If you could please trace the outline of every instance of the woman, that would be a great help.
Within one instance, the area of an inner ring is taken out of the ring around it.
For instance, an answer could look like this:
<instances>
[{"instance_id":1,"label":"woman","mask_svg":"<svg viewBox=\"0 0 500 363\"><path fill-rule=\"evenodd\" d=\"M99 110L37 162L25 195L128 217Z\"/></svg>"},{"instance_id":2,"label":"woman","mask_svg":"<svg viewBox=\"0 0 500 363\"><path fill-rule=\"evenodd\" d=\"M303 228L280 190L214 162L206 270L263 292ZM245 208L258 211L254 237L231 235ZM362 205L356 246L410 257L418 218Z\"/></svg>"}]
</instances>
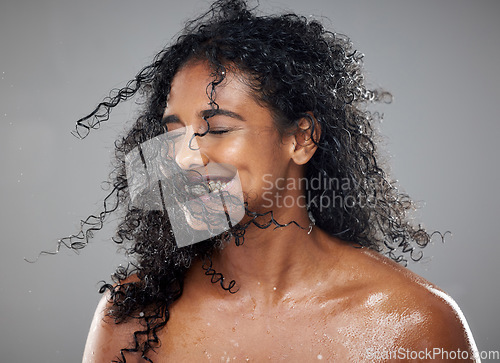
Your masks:
<instances>
[{"instance_id":1,"label":"woman","mask_svg":"<svg viewBox=\"0 0 500 363\"><path fill-rule=\"evenodd\" d=\"M248 10L244 1L228 0L215 2L208 13L187 24L182 36L171 46L164 49L150 66L143 69L129 85L99 105L93 113L78 122L76 131L81 137L107 119L112 107L142 91L146 99L144 111L127 135L116 145L119 164L114 176L113 207L107 203L101 216L87 220L88 231L99 227L105 217L121 205L126 213L117 233L117 242L126 243L133 262L129 269L117 269L115 285L105 284L101 290L106 293L96 311L84 354L84 362L128 361L252 361L275 360L380 361L412 359L446 359L452 357L473 360L476 349L465 320L455 303L443 292L397 263L405 261L405 256L417 260L432 235L409 222L407 215L414 203L391 183L377 160L372 124L375 116L366 110L367 103L387 99L387 92L366 89L363 79L360 54L353 50L347 38L326 31L321 24L295 15L260 17ZM84 232L69 239L72 247L78 249L90 234Z\"/></svg>"}]
</instances>

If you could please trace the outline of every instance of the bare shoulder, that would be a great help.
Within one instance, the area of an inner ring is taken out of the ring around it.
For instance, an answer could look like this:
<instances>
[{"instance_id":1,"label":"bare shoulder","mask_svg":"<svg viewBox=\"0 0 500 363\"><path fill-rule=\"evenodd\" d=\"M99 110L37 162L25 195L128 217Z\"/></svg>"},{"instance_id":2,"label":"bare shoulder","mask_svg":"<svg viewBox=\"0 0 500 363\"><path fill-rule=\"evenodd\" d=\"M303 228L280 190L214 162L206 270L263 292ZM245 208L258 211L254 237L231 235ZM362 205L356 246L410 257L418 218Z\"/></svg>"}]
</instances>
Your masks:
<instances>
[{"instance_id":1,"label":"bare shoulder","mask_svg":"<svg viewBox=\"0 0 500 363\"><path fill-rule=\"evenodd\" d=\"M356 305L360 307L358 313L365 314L365 318L394 332L390 338L393 347L398 347L406 351L420 351L431 350L447 352L460 352L467 351L462 356L471 359L477 351L472 335L464 316L456 302L447 294L433 284L402 266L374 251L366 249L352 249L346 252L346 267L356 265L356 271L360 274L356 279L359 286Z\"/></svg>"},{"instance_id":2,"label":"bare shoulder","mask_svg":"<svg viewBox=\"0 0 500 363\"><path fill-rule=\"evenodd\" d=\"M134 319L118 324L113 319L108 316L109 310L112 309L112 304L109 300L109 294L104 294L97 307L91 324L86 343L82 363L107 362L117 361L121 360L120 353L122 349L130 348L134 346L134 331L142 330L142 326ZM140 355L136 354L126 353L127 362L133 362L135 357L139 360Z\"/></svg>"}]
</instances>

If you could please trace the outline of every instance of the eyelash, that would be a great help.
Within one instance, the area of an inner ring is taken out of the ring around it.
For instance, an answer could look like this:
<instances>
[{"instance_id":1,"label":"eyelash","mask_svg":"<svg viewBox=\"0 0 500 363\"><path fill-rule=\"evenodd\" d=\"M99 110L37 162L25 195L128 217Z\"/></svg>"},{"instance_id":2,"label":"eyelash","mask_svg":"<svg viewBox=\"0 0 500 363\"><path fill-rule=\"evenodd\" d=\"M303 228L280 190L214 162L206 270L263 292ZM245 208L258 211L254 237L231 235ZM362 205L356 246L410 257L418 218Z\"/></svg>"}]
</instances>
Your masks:
<instances>
[{"instance_id":1,"label":"eyelash","mask_svg":"<svg viewBox=\"0 0 500 363\"><path fill-rule=\"evenodd\" d=\"M231 130L225 129L221 130L209 130L209 134L220 135L220 134L224 134L230 131Z\"/></svg>"},{"instance_id":2,"label":"eyelash","mask_svg":"<svg viewBox=\"0 0 500 363\"><path fill-rule=\"evenodd\" d=\"M231 129L217 129L213 130L210 126L209 132L207 133L214 135L221 135L227 133L231 131ZM166 132L168 132L168 125L166 122L163 126Z\"/></svg>"}]
</instances>

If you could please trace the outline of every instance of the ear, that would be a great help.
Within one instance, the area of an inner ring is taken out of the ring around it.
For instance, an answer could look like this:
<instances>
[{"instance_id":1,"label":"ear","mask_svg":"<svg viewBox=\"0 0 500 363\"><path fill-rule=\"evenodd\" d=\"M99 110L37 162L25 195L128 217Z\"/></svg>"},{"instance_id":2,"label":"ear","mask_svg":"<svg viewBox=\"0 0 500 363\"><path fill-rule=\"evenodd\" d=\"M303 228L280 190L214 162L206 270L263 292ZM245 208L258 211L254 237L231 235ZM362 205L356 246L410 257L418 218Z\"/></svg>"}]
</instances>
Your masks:
<instances>
[{"instance_id":1,"label":"ear","mask_svg":"<svg viewBox=\"0 0 500 363\"><path fill-rule=\"evenodd\" d=\"M314 116L312 112L308 112L298 121L294 136L294 140L292 144L292 158L295 163L299 165L304 165L312 158L317 148L317 143L319 142L321 131L319 123Z\"/></svg>"}]
</instances>

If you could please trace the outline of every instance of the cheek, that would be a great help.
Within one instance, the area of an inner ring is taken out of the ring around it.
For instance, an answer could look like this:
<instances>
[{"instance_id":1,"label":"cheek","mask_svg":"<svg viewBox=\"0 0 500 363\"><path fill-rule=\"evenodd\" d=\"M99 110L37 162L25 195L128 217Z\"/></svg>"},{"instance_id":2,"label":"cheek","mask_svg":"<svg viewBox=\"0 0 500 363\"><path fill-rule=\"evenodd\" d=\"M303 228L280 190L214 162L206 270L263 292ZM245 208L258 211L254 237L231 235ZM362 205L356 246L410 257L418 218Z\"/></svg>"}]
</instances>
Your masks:
<instances>
[{"instance_id":1,"label":"cheek","mask_svg":"<svg viewBox=\"0 0 500 363\"><path fill-rule=\"evenodd\" d=\"M210 148L207 148L207 151L210 155L210 160L213 162L230 164L238 168L242 161L246 160L245 155L245 151L247 151L244 144L236 139L223 139L215 141Z\"/></svg>"},{"instance_id":2,"label":"cheek","mask_svg":"<svg viewBox=\"0 0 500 363\"><path fill-rule=\"evenodd\" d=\"M278 143L276 139L268 132L251 132L237 131L238 134L233 136L227 136L212 140L207 146L206 151L210 152L211 160L219 162L231 162L234 166L250 164L256 163L258 168L264 161L268 163L273 160L277 154L279 148L277 147Z\"/></svg>"},{"instance_id":3,"label":"cheek","mask_svg":"<svg viewBox=\"0 0 500 363\"><path fill-rule=\"evenodd\" d=\"M285 146L280 141L280 137L275 130L265 130L260 132L242 131L237 135L222 137L217 140L213 140L209 146L207 143L207 153L211 162L229 164L235 167L239 172L242 185L244 191L261 194L266 185L265 178L276 175L280 176L285 173L289 161L285 152Z\"/></svg>"}]
</instances>

